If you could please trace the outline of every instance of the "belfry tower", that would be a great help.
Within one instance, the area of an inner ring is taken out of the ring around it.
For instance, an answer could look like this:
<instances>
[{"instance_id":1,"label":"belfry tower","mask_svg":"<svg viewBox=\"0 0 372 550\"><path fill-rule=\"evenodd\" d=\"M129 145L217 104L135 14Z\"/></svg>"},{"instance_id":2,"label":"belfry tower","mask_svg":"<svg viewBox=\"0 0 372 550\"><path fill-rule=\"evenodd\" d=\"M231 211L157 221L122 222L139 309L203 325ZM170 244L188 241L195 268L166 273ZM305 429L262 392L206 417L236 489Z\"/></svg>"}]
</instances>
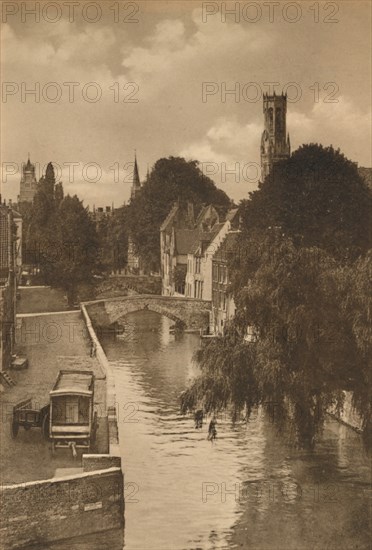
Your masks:
<instances>
[{"instance_id":1,"label":"belfry tower","mask_svg":"<svg viewBox=\"0 0 372 550\"><path fill-rule=\"evenodd\" d=\"M290 154L290 144L289 133L287 136L286 128L287 95L282 94L278 96L275 93L271 96L265 93L263 96L264 128L261 140L261 158L262 180L271 172L274 164L280 160L289 158Z\"/></svg>"},{"instance_id":2,"label":"belfry tower","mask_svg":"<svg viewBox=\"0 0 372 550\"><path fill-rule=\"evenodd\" d=\"M18 202L32 202L37 190L37 181L35 175L35 165L30 162L30 158L28 155L28 159L27 163L22 166L22 177L20 183L20 193L18 197Z\"/></svg>"}]
</instances>

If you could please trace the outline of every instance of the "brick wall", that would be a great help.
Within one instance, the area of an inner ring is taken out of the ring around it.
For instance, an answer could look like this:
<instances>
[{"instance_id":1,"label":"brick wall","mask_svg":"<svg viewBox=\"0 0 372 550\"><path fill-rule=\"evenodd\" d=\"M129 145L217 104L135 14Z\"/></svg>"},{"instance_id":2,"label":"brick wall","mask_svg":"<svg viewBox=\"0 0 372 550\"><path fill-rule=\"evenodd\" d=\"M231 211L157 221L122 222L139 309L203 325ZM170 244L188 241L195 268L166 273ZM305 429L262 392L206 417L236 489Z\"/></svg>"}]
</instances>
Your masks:
<instances>
[{"instance_id":1,"label":"brick wall","mask_svg":"<svg viewBox=\"0 0 372 550\"><path fill-rule=\"evenodd\" d=\"M95 458L85 457L85 468L89 470L94 464L95 470L70 476L1 487L0 498L1 511L0 524L0 549L11 550L30 544L39 544L73 537L122 527L124 521L123 498L123 475L120 467L114 467L98 470L101 466L112 464L112 459L104 455L101 460L98 454Z\"/></svg>"}]
</instances>

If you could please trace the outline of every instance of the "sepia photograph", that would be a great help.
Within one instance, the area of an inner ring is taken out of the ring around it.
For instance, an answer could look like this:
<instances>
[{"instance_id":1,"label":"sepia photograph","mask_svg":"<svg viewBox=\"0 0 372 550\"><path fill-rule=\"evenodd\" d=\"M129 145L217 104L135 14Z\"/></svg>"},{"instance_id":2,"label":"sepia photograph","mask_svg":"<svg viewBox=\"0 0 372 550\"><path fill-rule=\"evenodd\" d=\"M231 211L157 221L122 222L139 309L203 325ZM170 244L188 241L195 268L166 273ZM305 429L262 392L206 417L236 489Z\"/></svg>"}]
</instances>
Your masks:
<instances>
[{"instance_id":1,"label":"sepia photograph","mask_svg":"<svg viewBox=\"0 0 372 550\"><path fill-rule=\"evenodd\" d=\"M1 0L0 201L0 550L372 550L372 0L225 1L181 0Z\"/></svg>"}]
</instances>

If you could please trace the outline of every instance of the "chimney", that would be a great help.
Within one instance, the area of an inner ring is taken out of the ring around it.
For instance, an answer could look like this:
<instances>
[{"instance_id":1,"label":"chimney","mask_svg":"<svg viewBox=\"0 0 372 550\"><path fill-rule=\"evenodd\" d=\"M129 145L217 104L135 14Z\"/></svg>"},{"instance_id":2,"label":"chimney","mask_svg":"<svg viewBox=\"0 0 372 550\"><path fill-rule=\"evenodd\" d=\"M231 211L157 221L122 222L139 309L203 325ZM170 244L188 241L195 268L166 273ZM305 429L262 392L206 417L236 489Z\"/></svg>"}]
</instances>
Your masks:
<instances>
[{"instance_id":1,"label":"chimney","mask_svg":"<svg viewBox=\"0 0 372 550\"><path fill-rule=\"evenodd\" d=\"M194 206L192 202L188 201L187 206L187 211L188 219L189 223L193 225L195 223L194 212Z\"/></svg>"}]
</instances>

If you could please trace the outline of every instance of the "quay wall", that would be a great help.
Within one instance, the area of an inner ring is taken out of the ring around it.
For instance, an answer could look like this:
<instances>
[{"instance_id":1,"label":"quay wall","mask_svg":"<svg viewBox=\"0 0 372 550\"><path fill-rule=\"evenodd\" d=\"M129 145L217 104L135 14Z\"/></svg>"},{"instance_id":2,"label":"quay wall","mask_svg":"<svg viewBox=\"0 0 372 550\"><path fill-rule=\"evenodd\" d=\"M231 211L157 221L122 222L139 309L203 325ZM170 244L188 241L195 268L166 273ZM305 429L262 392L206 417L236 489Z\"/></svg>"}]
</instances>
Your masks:
<instances>
[{"instance_id":1,"label":"quay wall","mask_svg":"<svg viewBox=\"0 0 372 550\"><path fill-rule=\"evenodd\" d=\"M119 458L105 455L83 455L83 472L73 475L13 485L2 486L0 494L1 515L0 520L0 549L5 550L20 549L30 545L38 546L50 542L122 527L124 514L123 505L123 477Z\"/></svg>"},{"instance_id":2,"label":"quay wall","mask_svg":"<svg viewBox=\"0 0 372 550\"><path fill-rule=\"evenodd\" d=\"M106 397L108 420L109 442L109 454L112 456L120 456L117 416L116 409L116 397L114 373L104 351L96 334L86 308L84 304L81 304L81 309L88 332L92 341L95 345L96 352L96 356L106 375Z\"/></svg>"},{"instance_id":3,"label":"quay wall","mask_svg":"<svg viewBox=\"0 0 372 550\"><path fill-rule=\"evenodd\" d=\"M96 347L96 355L106 375L106 388L109 441L109 454L86 454L82 456L82 466L77 473L61 477L15 484L4 484L0 486L0 550L16 550L31 546L37 547L55 541L116 529L122 529L124 524L124 481L119 448L114 375L103 349L96 335L85 307L82 304L81 309L88 332Z\"/></svg>"}]
</instances>

